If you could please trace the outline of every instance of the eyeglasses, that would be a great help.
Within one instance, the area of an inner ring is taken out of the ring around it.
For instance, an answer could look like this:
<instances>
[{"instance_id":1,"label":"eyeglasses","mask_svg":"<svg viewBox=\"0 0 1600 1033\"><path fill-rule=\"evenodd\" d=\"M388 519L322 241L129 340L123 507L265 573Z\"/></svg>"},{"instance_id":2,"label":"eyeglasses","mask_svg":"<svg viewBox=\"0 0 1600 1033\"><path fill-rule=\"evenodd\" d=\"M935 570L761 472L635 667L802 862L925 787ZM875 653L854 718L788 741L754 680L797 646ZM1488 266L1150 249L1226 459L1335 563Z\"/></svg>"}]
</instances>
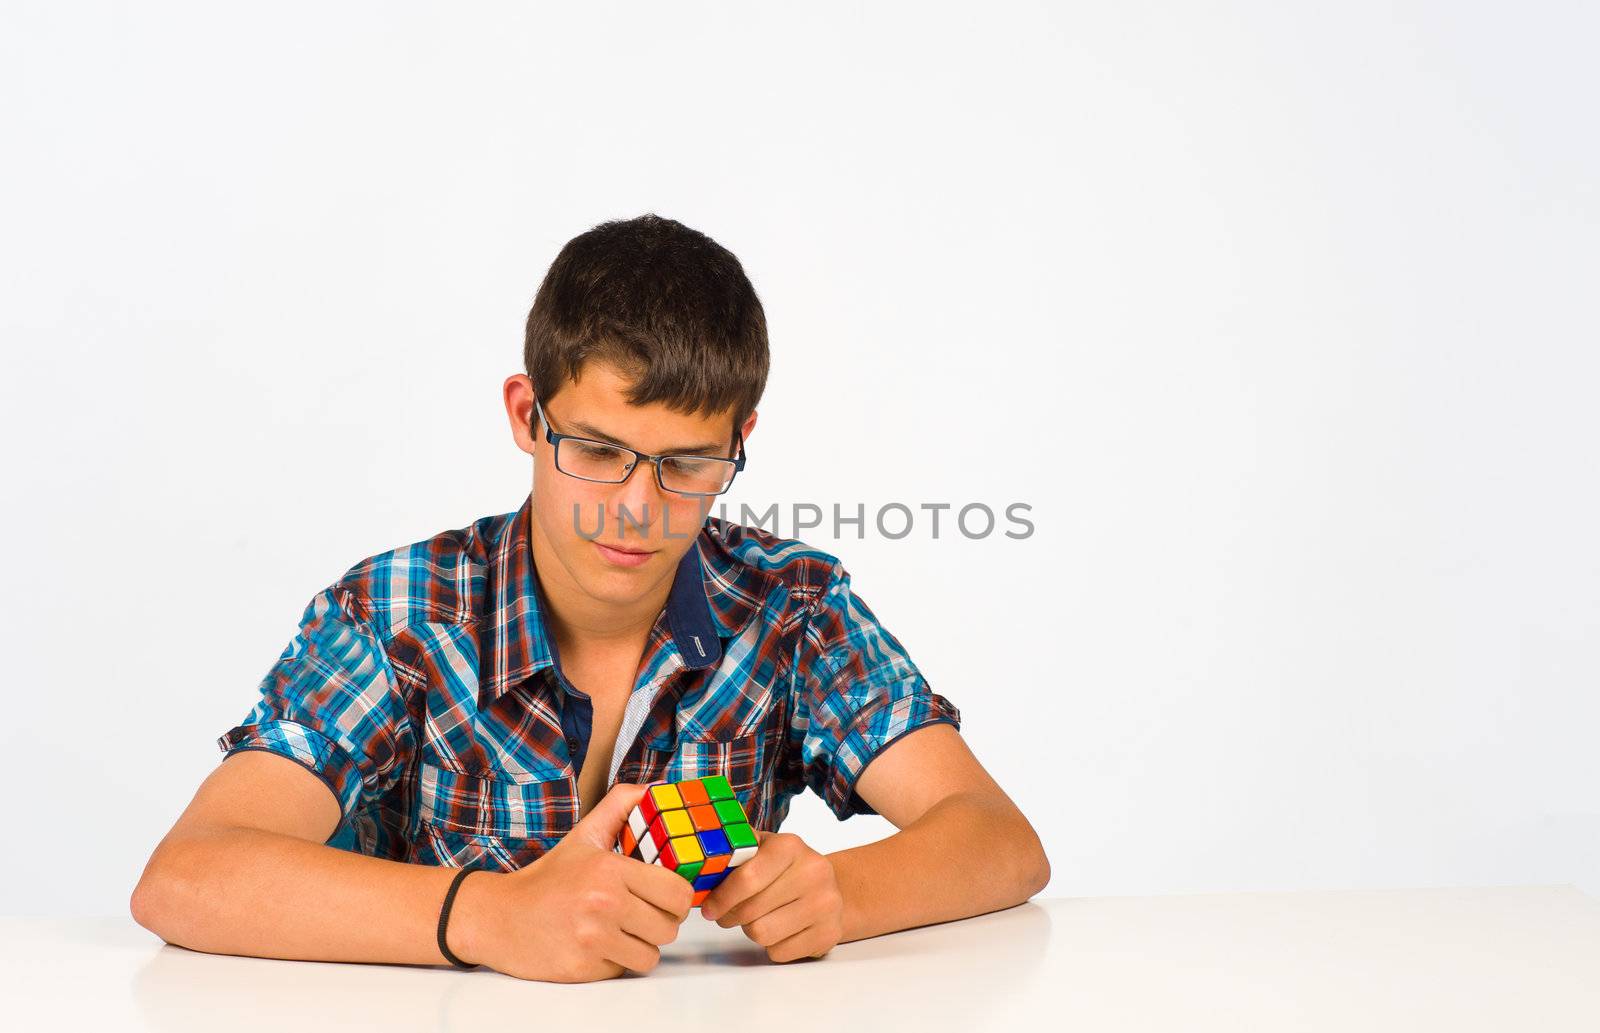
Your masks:
<instances>
[{"instance_id":1,"label":"eyeglasses","mask_svg":"<svg viewBox=\"0 0 1600 1033\"><path fill-rule=\"evenodd\" d=\"M693 455L651 455L618 444L556 433L541 405L535 401L535 412L545 426L545 439L553 445L556 468L562 473L589 481L604 483L620 483L626 481L640 461L648 461L655 466L657 483L664 491L691 496L711 496L727 492L736 474L746 465L741 433L737 435L736 458L731 459Z\"/></svg>"}]
</instances>

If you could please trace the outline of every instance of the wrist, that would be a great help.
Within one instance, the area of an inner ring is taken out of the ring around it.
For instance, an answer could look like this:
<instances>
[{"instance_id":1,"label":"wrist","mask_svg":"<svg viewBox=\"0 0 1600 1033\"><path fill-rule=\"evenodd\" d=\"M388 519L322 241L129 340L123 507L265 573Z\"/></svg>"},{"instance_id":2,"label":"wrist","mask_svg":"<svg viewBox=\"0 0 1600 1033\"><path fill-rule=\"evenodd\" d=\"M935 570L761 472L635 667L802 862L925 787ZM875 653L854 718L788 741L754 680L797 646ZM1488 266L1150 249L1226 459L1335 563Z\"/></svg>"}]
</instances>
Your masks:
<instances>
[{"instance_id":1,"label":"wrist","mask_svg":"<svg viewBox=\"0 0 1600 1033\"><path fill-rule=\"evenodd\" d=\"M864 847L858 846L824 855L833 868L841 903L840 921L841 925L840 943L847 942L871 936L871 916L862 913L863 897L870 897L870 893L864 893L859 878L861 862L865 862L870 869L870 855L864 859L861 855Z\"/></svg>"},{"instance_id":2,"label":"wrist","mask_svg":"<svg viewBox=\"0 0 1600 1033\"><path fill-rule=\"evenodd\" d=\"M498 881L504 874L485 870L475 870L470 874L463 877L452 903L445 934L446 946L463 962L475 965L484 965L488 936L486 919L495 912L491 903Z\"/></svg>"}]
</instances>

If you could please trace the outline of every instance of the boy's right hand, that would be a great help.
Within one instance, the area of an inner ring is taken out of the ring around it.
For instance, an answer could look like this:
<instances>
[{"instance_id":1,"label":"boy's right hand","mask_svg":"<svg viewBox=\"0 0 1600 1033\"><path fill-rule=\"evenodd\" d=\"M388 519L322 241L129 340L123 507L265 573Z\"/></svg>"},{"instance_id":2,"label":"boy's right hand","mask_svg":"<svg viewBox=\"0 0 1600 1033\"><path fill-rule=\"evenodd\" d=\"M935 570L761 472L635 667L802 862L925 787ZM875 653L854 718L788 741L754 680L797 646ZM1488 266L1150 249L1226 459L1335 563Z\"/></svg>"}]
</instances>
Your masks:
<instances>
[{"instance_id":1,"label":"boy's right hand","mask_svg":"<svg viewBox=\"0 0 1600 1033\"><path fill-rule=\"evenodd\" d=\"M614 977L626 970L646 973L659 963L659 947L674 940L691 907L692 885L674 872L616 853L613 848L630 811L643 796L644 786L618 783L550 851L528 866L510 873L488 873L465 877L457 892L447 934L451 951L461 958L519 978L560 982L583 982Z\"/></svg>"}]
</instances>

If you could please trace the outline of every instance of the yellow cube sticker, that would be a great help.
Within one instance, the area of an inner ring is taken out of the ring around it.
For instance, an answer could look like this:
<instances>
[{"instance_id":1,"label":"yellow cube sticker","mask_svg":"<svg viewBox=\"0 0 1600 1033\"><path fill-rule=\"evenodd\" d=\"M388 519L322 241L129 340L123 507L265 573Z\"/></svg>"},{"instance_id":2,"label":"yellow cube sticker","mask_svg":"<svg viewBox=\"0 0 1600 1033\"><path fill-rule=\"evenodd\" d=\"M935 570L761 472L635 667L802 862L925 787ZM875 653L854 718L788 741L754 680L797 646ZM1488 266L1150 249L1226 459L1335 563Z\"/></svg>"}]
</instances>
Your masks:
<instances>
[{"instance_id":1,"label":"yellow cube sticker","mask_svg":"<svg viewBox=\"0 0 1600 1033\"><path fill-rule=\"evenodd\" d=\"M698 863L705 860L705 856L693 834L682 838L674 838L670 841L672 849L680 864Z\"/></svg>"},{"instance_id":2,"label":"yellow cube sticker","mask_svg":"<svg viewBox=\"0 0 1600 1033\"><path fill-rule=\"evenodd\" d=\"M667 784L651 787L650 792L658 810L664 811L675 808L682 808L684 804L681 796L675 785Z\"/></svg>"},{"instance_id":3,"label":"yellow cube sticker","mask_svg":"<svg viewBox=\"0 0 1600 1033\"><path fill-rule=\"evenodd\" d=\"M688 836L692 837L695 830L687 811L680 810L662 813L661 818L668 837Z\"/></svg>"}]
</instances>

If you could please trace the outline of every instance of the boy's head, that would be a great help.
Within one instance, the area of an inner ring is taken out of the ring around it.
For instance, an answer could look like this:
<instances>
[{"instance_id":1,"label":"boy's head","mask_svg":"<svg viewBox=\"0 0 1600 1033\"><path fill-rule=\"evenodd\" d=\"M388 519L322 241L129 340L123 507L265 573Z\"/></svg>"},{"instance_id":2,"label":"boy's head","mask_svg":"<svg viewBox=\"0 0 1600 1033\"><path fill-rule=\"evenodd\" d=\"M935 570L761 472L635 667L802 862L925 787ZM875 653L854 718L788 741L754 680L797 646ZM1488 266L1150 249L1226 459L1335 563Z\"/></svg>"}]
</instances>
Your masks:
<instances>
[{"instance_id":1,"label":"boy's head","mask_svg":"<svg viewBox=\"0 0 1600 1033\"><path fill-rule=\"evenodd\" d=\"M624 604L642 599L669 581L717 498L664 491L652 463L640 462L621 483L592 482L557 469L540 410L556 433L610 442L651 454L686 453L733 459L752 430L770 363L763 306L737 258L708 237L675 221L648 214L632 219L602 223L568 242L553 261L536 295L526 323L524 374L506 380L505 400L518 446L534 458L533 543L541 579L548 585L553 577L595 599ZM650 553L630 561L595 545L596 541ZM564 468L579 452L577 442L561 446Z\"/></svg>"}]
</instances>

